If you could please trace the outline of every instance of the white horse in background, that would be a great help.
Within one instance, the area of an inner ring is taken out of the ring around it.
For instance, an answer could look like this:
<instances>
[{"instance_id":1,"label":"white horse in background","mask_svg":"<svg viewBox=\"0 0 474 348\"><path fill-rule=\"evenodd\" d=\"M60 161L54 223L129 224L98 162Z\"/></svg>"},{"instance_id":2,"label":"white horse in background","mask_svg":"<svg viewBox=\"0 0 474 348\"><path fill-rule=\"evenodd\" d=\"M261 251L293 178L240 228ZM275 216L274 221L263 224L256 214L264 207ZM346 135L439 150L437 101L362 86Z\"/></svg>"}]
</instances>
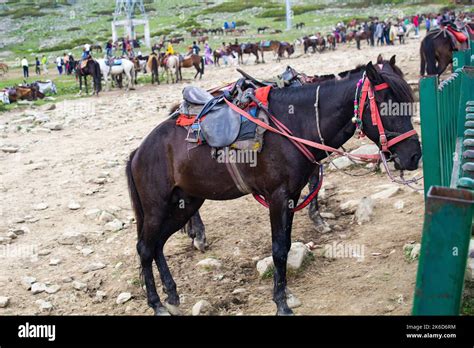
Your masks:
<instances>
[{"instance_id":1,"label":"white horse in background","mask_svg":"<svg viewBox=\"0 0 474 348\"><path fill-rule=\"evenodd\" d=\"M111 67L107 64L105 59L97 59L98 64L99 63L102 75L104 79L106 85L106 89L109 90L110 88L109 83L110 77L123 74L127 77L127 90L133 88L135 76L135 70L133 62L125 58L121 58L121 65L114 65Z\"/></svg>"},{"instance_id":2,"label":"white horse in background","mask_svg":"<svg viewBox=\"0 0 474 348\"><path fill-rule=\"evenodd\" d=\"M170 55L166 60L166 64L163 64L164 70L163 75L166 71L166 80L168 84L169 82L169 77L171 73L171 79L173 83L178 82L180 74L180 64L179 57L176 55Z\"/></svg>"}]
</instances>

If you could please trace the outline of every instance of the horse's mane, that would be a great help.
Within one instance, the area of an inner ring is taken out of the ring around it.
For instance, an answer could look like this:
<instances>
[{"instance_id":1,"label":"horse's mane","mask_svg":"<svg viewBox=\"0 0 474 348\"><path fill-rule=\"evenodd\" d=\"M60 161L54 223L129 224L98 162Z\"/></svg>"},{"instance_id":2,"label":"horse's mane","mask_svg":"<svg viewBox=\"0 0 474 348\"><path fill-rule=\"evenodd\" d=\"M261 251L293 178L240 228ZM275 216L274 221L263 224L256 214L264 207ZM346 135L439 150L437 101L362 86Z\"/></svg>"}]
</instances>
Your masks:
<instances>
[{"instance_id":1,"label":"horse's mane","mask_svg":"<svg viewBox=\"0 0 474 348\"><path fill-rule=\"evenodd\" d=\"M388 83L397 100L401 101L412 102L414 101L413 93L409 85L401 76L396 73L389 72L385 71L379 71L379 75L380 75L384 82Z\"/></svg>"}]
</instances>

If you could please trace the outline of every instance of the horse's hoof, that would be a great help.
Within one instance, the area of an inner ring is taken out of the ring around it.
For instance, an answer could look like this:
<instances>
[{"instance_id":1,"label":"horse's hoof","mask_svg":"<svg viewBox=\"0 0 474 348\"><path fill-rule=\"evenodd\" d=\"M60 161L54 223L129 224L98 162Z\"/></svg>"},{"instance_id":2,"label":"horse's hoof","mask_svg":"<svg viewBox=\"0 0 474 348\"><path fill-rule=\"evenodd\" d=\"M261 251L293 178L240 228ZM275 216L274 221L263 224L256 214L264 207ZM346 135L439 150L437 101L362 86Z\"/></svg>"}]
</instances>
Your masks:
<instances>
[{"instance_id":1,"label":"horse's hoof","mask_svg":"<svg viewBox=\"0 0 474 348\"><path fill-rule=\"evenodd\" d=\"M161 305L155 309L155 316L169 316L171 315L165 307Z\"/></svg>"},{"instance_id":2,"label":"horse's hoof","mask_svg":"<svg viewBox=\"0 0 474 348\"><path fill-rule=\"evenodd\" d=\"M194 239L193 242L193 246L198 250L202 252L205 252L206 245L205 241L197 240L199 239Z\"/></svg>"},{"instance_id":3,"label":"horse's hoof","mask_svg":"<svg viewBox=\"0 0 474 348\"><path fill-rule=\"evenodd\" d=\"M294 314L294 312L288 307L284 308L279 308L277 311L276 315L279 316L293 316Z\"/></svg>"},{"instance_id":4,"label":"horse's hoof","mask_svg":"<svg viewBox=\"0 0 474 348\"><path fill-rule=\"evenodd\" d=\"M183 315L183 314L179 308L178 306L174 305L171 304L166 301L164 301L164 305L167 311L168 311L170 315L175 316L179 316Z\"/></svg>"}]
</instances>

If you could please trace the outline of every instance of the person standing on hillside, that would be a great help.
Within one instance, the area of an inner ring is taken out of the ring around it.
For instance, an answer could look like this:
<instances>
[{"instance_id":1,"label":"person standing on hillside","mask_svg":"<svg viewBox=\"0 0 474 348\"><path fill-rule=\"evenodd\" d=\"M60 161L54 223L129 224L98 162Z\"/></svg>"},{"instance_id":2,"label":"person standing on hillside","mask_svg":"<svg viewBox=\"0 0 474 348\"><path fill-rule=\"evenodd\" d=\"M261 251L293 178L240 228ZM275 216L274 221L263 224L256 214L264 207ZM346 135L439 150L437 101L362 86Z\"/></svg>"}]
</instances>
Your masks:
<instances>
[{"instance_id":1,"label":"person standing on hillside","mask_svg":"<svg viewBox=\"0 0 474 348\"><path fill-rule=\"evenodd\" d=\"M417 15L419 14L415 15L413 19L413 23L415 27L415 36L419 36L419 15Z\"/></svg>"},{"instance_id":2,"label":"person standing on hillside","mask_svg":"<svg viewBox=\"0 0 474 348\"><path fill-rule=\"evenodd\" d=\"M23 59L21 61L21 65L23 69L23 72L24 78L28 78L29 76L29 67L28 62L26 58L27 57L23 57Z\"/></svg>"},{"instance_id":3,"label":"person standing on hillside","mask_svg":"<svg viewBox=\"0 0 474 348\"><path fill-rule=\"evenodd\" d=\"M61 57L59 55L56 59L56 64L59 75L62 75L63 67L63 61Z\"/></svg>"},{"instance_id":4,"label":"person standing on hillside","mask_svg":"<svg viewBox=\"0 0 474 348\"><path fill-rule=\"evenodd\" d=\"M41 64L38 57L36 57L35 60L35 71L36 75L41 75L41 71L40 66Z\"/></svg>"},{"instance_id":5,"label":"person standing on hillside","mask_svg":"<svg viewBox=\"0 0 474 348\"><path fill-rule=\"evenodd\" d=\"M43 55L41 61L41 65L42 63L44 73L46 74L48 73L48 69L47 67L48 63L47 59L45 55Z\"/></svg>"}]
</instances>

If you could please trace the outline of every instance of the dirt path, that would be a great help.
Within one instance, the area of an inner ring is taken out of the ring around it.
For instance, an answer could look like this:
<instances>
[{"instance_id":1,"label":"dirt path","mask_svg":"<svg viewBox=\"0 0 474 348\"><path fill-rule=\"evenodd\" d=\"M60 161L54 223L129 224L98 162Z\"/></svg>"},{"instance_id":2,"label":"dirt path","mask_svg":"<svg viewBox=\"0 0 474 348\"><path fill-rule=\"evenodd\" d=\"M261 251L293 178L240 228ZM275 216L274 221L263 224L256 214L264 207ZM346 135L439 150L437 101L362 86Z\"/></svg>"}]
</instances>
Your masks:
<instances>
[{"instance_id":1,"label":"dirt path","mask_svg":"<svg viewBox=\"0 0 474 348\"><path fill-rule=\"evenodd\" d=\"M115 91L103 93L99 98L84 98L57 103L55 110L36 109L3 113L0 120L1 147L10 146L15 153L0 152L0 190L2 197L0 205L0 237L5 237L10 230L17 230L18 237L9 241L2 239L0 270L0 296L10 297L9 306L0 309L0 314L152 314L139 283L138 260L135 250L136 236L124 173L124 164L129 154L165 116L171 103L180 99L182 85L140 86L132 92ZM332 171L326 178L322 211L334 213L336 218L328 221L334 232L322 235L315 232L305 210L295 216L293 240L324 245L335 242L364 246L364 258L325 258L318 250L305 268L289 277L289 287L303 304L294 310L299 314L409 314L411 306L417 262L408 263L403 254L403 244L420 239L423 209L422 195L403 188L393 197L377 203L372 221L359 225L353 222L353 215L340 212L340 203L381 191L390 181L381 173L360 178ZM260 279L255 268L256 261L271 254L270 227L267 211L249 196L223 203L207 201L201 211L207 230L209 249L203 254L192 249L188 237L177 232L167 244L165 252L182 298L182 311L187 315L198 300L206 299L216 307L219 314L274 314L275 307L272 301L272 279ZM408 80L417 78L419 40L408 40L408 45L367 49L358 51L353 47L261 65L253 65L253 57L244 69L253 76L267 78L281 73L288 64L308 74L339 72L375 59L380 51L388 58L394 53ZM235 80L238 76L233 67L207 69L204 79L195 84L207 88ZM36 113L50 117L48 127L64 129L48 131L41 126L30 127L31 122L17 123L11 121ZM202 271L195 263L207 257L214 257L222 261L222 269ZM34 295L24 283L24 276L34 276L37 282L46 284L47 290ZM116 304L117 295L129 291L133 298L124 304ZM107 231L113 224L125 224L119 231ZM360 146L360 141L352 140L349 148ZM403 201L403 209L393 207L397 201ZM47 309L48 305L38 300L50 301L52 309ZM246 289L233 295L236 288ZM109 219L120 220L108 224Z\"/></svg>"}]
</instances>

